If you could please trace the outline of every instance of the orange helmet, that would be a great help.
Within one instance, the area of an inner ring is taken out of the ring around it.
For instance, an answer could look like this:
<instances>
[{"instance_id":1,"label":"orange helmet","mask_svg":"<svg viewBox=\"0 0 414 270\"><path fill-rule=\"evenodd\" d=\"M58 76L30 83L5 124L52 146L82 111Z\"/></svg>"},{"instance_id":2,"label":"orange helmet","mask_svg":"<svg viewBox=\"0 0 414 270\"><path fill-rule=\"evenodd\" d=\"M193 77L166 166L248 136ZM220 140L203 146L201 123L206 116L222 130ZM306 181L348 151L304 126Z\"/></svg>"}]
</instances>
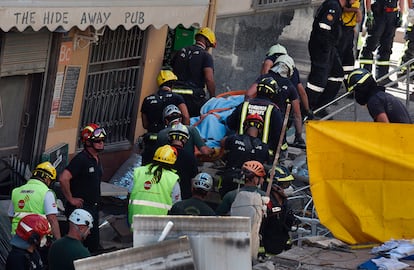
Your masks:
<instances>
[{"instance_id":1,"label":"orange helmet","mask_svg":"<svg viewBox=\"0 0 414 270\"><path fill-rule=\"evenodd\" d=\"M31 244L40 245L40 242L43 237L51 233L51 228L46 218L40 215L36 214L29 214L21 219L18 224L16 230L16 234L24 240Z\"/></svg>"},{"instance_id":2,"label":"orange helmet","mask_svg":"<svg viewBox=\"0 0 414 270\"><path fill-rule=\"evenodd\" d=\"M89 140L94 140L99 138L103 139L107 136L106 131L97 124L93 123L91 123L84 127L84 128L81 133L81 139L83 143L84 143Z\"/></svg>"},{"instance_id":3,"label":"orange helmet","mask_svg":"<svg viewBox=\"0 0 414 270\"><path fill-rule=\"evenodd\" d=\"M242 171L246 171L252 173L256 176L260 177L264 177L266 174L266 172L263 165L260 162L252 160L253 161L248 161L243 164L242 167Z\"/></svg>"}]
</instances>

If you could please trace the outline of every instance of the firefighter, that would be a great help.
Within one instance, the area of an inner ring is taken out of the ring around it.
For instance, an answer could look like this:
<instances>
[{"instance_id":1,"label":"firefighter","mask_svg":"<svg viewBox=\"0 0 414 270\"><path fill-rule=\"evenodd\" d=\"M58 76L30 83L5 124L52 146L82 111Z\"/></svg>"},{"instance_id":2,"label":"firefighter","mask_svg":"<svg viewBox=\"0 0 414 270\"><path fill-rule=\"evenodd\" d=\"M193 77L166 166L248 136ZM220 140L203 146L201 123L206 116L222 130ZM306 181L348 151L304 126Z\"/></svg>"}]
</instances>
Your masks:
<instances>
[{"instance_id":1,"label":"firefighter","mask_svg":"<svg viewBox=\"0 0 414 270\"><path fill-rule=\"evenodd\" d=\"M406 30L405 37L406 43L404 53L401 59L401 64L403 64L410 60L414 58L414 33L413 29L414 21L414 12L413 5L412 1L408 1L408 3L409 9L407 18L408 26ZM402 66L401 72L397 75L402 76L407 72L408 68L407 66L403 67ZM414 65L412 62L410 65L410 74L414 69ZM413 96L411 93L410 100L413 101Z\"/></svg>"},{"instance_id":2,"label":"firefighter","mask_svg":"<svg viewBox=\"0 0 414 270\"><path fill-rule=\"evenodd\" d=\"M184 99L179 94L172 93L172 89L173 85L177 80L177 76L173 72L169 70L161 70L157 77L157 83L159 87L157 93L148 96L144 99L141 110L141 114L143 126L148 132L152 133L156 133L166 127L163 120L163 112L164 108L171 104L176 105L180 110L182 114L184 124L188 125L190 122L188 111Z\"/></svg>"},{"instance_id":3,"label":"firefighter","mask_svg":"<svg viewBox=\"0 0 414 270\"><path fill-rule=\"evenodd\" d=\"M174 92L182 94L186 102L189 111L190 117L199 116L200 114L200 109L207 99L205 90L203 89L206 87L209 93L210 98L215 96L216 87L214 79L214 63L211 55L208 50L216 47L216 38L214 33L209 27L204 27L199 29L195 36L196 44L184 48L175 54L171 62L174 73L178 76L178 80L183 83L182 88L173 89Z\"/></svg>"},{"instance_id":4,"label":"firefighter","mask_svg":"<svg viewBox=\"0 0 414 270\"><path fill-rule=\"evenodd\" d=\"M365 26L367 27L368 35L360 56L360 67L366 69L371 72L372 70L372 66L375 61L376 67L375 78L378 79L386 75L389 71L390 57L392 53L392 47L396 29L402 25L402 16L400 10L404 10L404 1L394 0L378 0L371 4L371 0L365 0L366 14ZM373 54L377 49L377 58L374 62ZM383 81L383 85L387 83L391 80L389 78Z\"/></svg>"},{"instance_id":5,"label":"firefighter","mask_svg":"<svg viewBox=\"0 0 414 270\"><path fill-rule=\"evenodd\" d=\"M270 154L273 155L278 145L283 123L281 112L277 105L272 102L274 96L281 92L281 89L275 80L270 77L264 77L257 85L257 96L244 102L237 106L235 110L227 117L227 126L232 130L242 134L244 133L243 124L247 116L251 114L259 114L264 120L264 125L261 137L262 142L268 144Z\"/></svg>"},{"instance_id":6,"label":"firefighter","mask_svg":"<svg viewBox=\"0 0 414 270\"><path fill-rule=\"evenodd\" d=\"M227 192L236 189L241 175L241 171L240 169L244 162L251 160L256 160L263 164L267 163L271 163L269 155L269 146L261 141L261 136L263 132L264 122L262 117L256 113L247 116L243 124L244 134L233 134L222 139L221 144L225 154L226 165L224 171L220 175L221 182L219 192L222 198Z\"/></svg>"},{"instance_id":7,"label":"firefighter","mask_svg":"<svg viewBox=\"0 0 414 270\"><path fill-rule=\"evenodd\" d=\"M341 62L337 50L337 43L340 37L342 8L346 5L351 5L354 0L325 0L319 8L314 19L311 33L308 45L311 63L311 69L307 82L306 91L308 96L310 109L314 110L331 101L337 94L340 88L344 75Z\"/></svg>"},{"instance_id":8,"label":"firefighter","mask_svg":"<svg viewBox=\"0 0 414 270\"><path fill-rule=\"evenodd\" d=\"M300 79L300 75L298 70L295 65L293 68L293 74L290 78L290 80L295 87L300 98L301 106L302 117L306 116L310 119L313 119L313 113L309 108L309 104L307 95L304 87ZM268 49L270 50L266 53L266 57L262 64L261 74L267 74L274 65L279 56L284 55L288 55L286 48L280 44L275 44Z\"/></svg>"},{"instance_id":9,"label":"firefighter","mask_svg":"<svg viewBox=\"0 0 414 270\"><path fill-rule=\"evenodd\" d=\"M188 125L190 122L188 110L185 102L182 96L172 92L172 88L178 77L170 70L161 70L157 77L157 83L159 87L157 93L147 96L142 103L141 112L142 121L143 127L148 131L142 137L144 145L144 149L142 153L143 164L146 164L152 160L153 153L155 152L156 148L157 133L166 127L166 124L163 117L163 110L170 105L176 106L180 111L183 123Z\"/></svg>"},{"instance_id":10,"label":"firefighter","mask_svg":"<svg viewBox=\"0 0 414 270\"><path fill-rule=\"evenodd\" d=\"M281 89L280 93L273 96L273 101L280 109L283 116L286 112L287 104L292 104L292 116L295 129L295 137L293 145L297 146L301 148L305 148L305 142L302 137L302 116L300 106L300 102L297 90L290 80L294 74L295 68L294 60L286 54L282 54L276 59L274 64L267 74L261 75L256 81L248 90L246 95L251 95L257 87L257 83L262 79L269 76L275 80ZM286 142L282 145L282 150L287 150L288 146ZM292 122L290 120L289 127Z\"/></svg>"},{"instance_id":11,"label":"firefighter","mask_svg":"<svg viewBox=\"0 0 414 270\"><path fill-rule=\"evenodd\" d=\"M345 74L345 79L354 69L355 61L354 42L355 32L355 28L356 24L362 22L362 13L360 7L360 0L356 0L350 7L345 6L343 9L342 18L342 33L340 41L338 44L338 52L340 56L342 62L342 66Z\"/></svg>"},{"instance_id":12,"label":"firefighter","mask_svg":"<svg viewBox=\"0 0 414 270\"><path fill-rule=\"evenodd\" d=\"M355 69L349 76L347 82L348 91L355 91L355 99L359 104L364 106L366 105L371 116L375 122L398 123L412 123L408 111L401 101L392 95L385 92L385 87L378 85L370 72L365 69Z\"/></svg>"}]
</instances>

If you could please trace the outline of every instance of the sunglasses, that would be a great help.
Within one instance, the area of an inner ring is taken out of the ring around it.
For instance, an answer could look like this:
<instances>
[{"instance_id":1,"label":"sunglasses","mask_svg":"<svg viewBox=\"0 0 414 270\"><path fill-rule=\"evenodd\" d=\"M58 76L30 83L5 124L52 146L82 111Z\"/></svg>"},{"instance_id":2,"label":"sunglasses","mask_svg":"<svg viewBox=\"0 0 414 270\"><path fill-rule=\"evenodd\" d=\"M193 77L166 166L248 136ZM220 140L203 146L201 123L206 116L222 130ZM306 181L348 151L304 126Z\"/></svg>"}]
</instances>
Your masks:
<instances>
[{"instance_id":1,"label":"sunglasses","mask_svg":"<svg viewBox=\"0 0 414 270\"><path fill-rule=\"evenodd\" d=\"M103 143L104 141L104 139L95 139L91 141L94 143Z\"/></svg>"}]
</instances>

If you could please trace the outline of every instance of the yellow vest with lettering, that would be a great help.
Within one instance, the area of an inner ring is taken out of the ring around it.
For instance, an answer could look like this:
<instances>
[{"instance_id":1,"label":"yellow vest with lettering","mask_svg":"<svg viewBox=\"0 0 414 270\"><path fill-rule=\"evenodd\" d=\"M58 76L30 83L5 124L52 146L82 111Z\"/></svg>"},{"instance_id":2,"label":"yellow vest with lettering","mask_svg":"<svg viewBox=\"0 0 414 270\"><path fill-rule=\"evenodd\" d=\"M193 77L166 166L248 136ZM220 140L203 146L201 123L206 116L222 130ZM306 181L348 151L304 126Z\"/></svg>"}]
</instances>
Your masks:
<instances>
[{"instance_id":1,"label":"yellow vest with lettering","mask_svg":"<svg viewBox=\"0 0 414 270\"><path fill-rule=\"evenodd\" d=\"M39 180L34 179L30 179L26 184L16 188L12 190L12 195L11 199L14 207L15 214L12 220L12 229L11 233L14 234L17 227L18 222L25 216L29 214L38 214L45 215L44 206L44 200L47 192L50 190L47 185Z\"/></svg>"}]
</instances>

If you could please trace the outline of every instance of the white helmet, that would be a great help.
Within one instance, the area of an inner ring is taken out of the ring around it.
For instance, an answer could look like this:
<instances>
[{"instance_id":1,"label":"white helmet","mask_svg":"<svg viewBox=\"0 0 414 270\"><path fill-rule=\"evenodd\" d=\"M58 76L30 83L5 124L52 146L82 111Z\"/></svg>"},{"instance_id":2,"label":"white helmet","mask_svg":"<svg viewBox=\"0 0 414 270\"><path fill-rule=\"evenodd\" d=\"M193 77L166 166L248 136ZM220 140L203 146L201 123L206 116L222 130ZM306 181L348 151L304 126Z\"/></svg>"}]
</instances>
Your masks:
<instances>
[{"instance_id":1,"label":"white helmet","mask_svg":"<svg viewBox=\"0 0 414 270\"><path fill-rule=\"evenodd\" d=\"M285 47L279 44L277 44L272 46L271 46L269 50L266 55L267 56L271 56L275 54L287 54L287 51Z\"/></svg>"},{"instance_id":2,"label":"white helmet","mask_svg":"<svg viewBox=\"0 0 414 270\"><path fill-rule=\"evenodd\" d=\"M85 225L89 227L91 229L93 226L93 218L91 214L87 211L83 209L75 209L71 214L69 218L69 221L77 225Z\"/></svg>"},{"instance_id":3,"label":"white helmet","mask_svg":"<svg viewBox=\"0 0 414 270\"><path fill-rule=\"evenodd\" d=\"M290 78L293 75L294 71L295 64L293 58L292 59L289 55L285 54L286 55L282 55L277 58L272 68L271 69L273 72L278 73L283 76L286 77Z\"/></svg>"},{"instance_id":4,"label":"white helmet","mask_svg":"<svg viewBox=\"0 0 414 270\"><path fill-rule=\"evenodd\" d=\"M203 190L207 192L210 191L213 185L213 180L211 176L207 173L198 173L192 180L192 187L194 188Z\"/></svg>"}]
</instances>

